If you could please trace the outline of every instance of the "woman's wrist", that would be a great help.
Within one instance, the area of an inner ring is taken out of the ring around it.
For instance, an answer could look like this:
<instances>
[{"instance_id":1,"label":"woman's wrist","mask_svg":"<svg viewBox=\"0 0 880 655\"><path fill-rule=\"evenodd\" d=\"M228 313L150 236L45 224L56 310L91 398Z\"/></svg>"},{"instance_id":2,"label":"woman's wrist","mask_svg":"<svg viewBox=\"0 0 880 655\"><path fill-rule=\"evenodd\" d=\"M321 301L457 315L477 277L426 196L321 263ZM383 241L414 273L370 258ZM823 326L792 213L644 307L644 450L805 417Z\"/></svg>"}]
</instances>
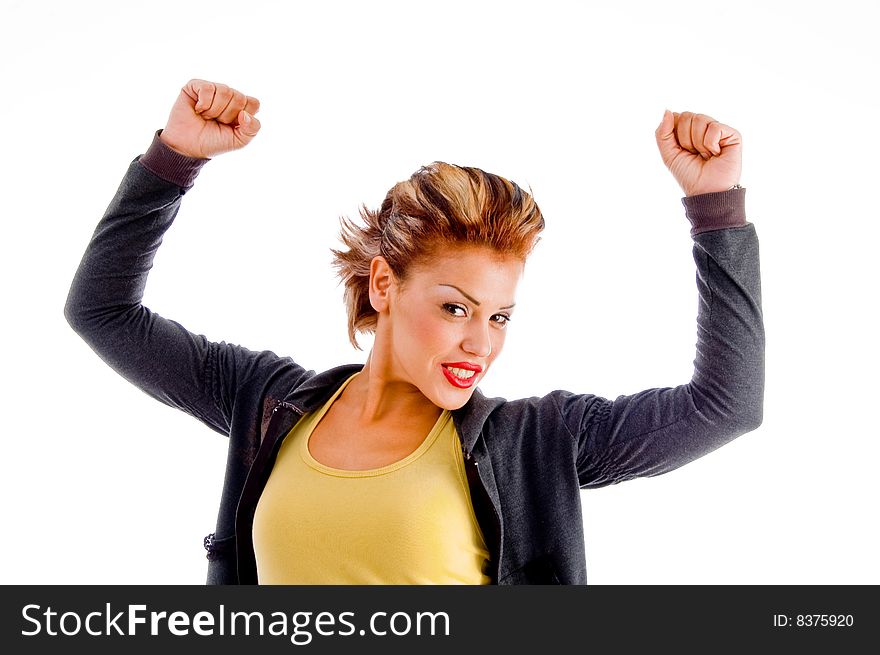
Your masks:
<instances>
[{"instance_id":1,"label":"woman's wrist","mask_svg":"<svg viewBox=\"0 0 880 655\"><path fill-rule=\"evenodd\" d=\"M744 227L747 223L745 212L745 188L738 184L725 191L712 192L683 197L682 202L685 208L686 216L691 224L691 236L708 231L736 227Z\"/></svg>"},{"instance_id":2,"label":"woman's wrist","mask_svg":"<svg viewBox=\"0 0 880 655\"><path fill-rule=\"evenodd\" d=\"M142 165L160 178L184 188L191 187L204 164L208 162L210 158L201 158L191 157L173 148L161 138L162 129L155 131L152 143L144 154L140 156L139 160Z\"/></svg>"}]
</instances>

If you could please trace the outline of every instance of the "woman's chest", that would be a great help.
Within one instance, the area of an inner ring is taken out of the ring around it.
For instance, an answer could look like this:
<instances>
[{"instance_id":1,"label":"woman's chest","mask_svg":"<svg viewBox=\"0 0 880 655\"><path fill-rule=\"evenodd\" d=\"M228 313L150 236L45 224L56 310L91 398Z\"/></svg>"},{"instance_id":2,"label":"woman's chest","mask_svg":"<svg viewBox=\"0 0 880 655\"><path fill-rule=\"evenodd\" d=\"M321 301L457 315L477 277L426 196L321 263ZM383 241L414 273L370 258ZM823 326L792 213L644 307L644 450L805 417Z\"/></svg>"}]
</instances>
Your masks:
<instances>
[{"instance_id":1,"label":"woman's chest","mask_svg":"<svg viewBox=\"0 0 880 655\"><path fill-rule=\"evenodd\" d=\"M340 415L328 412L313 429L308 439L308 449L311 456L319 463L329 467L347 470L362 470L380 468L402 460L419 448L436 422L436 417L414 418L392 422L367 429Z\"/></svg>"}]
</instances>

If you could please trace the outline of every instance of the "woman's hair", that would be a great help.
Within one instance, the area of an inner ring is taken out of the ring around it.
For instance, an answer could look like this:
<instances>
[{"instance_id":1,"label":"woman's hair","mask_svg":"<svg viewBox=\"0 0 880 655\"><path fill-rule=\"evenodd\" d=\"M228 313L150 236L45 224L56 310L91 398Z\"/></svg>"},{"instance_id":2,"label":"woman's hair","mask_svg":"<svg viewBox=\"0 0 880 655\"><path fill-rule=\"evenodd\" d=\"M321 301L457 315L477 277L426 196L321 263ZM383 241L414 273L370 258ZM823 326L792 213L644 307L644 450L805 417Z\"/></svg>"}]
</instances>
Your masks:
<instances>
[{"instance_id":1,"label":"woman's hair","mask_svg":"<svg viewBox=\"0 0 880 655\"><path fill-rule=\"evenodd\" d=\"M513 256L525 261L540 239L538 235L544 228L544 219L532 196L513 182L475 167L459 166L437 161L418 169L409 179L396 183L387 194L378 211L372 211L362 204L359 213L366 226L361 228L345 216L341 217L340 239L349 249L346 253L332 248L334 267L345 286L344 299L347 311L349 339L355 348L361 349L356 339L356 332L375 332L378 317L369 300L369 281L371 262L377 254L384 257L399 282L403 284L412 268L426 263L443 248L452 245L474 245L487 247L502 255Z\"/></svg>"}]
</instances>

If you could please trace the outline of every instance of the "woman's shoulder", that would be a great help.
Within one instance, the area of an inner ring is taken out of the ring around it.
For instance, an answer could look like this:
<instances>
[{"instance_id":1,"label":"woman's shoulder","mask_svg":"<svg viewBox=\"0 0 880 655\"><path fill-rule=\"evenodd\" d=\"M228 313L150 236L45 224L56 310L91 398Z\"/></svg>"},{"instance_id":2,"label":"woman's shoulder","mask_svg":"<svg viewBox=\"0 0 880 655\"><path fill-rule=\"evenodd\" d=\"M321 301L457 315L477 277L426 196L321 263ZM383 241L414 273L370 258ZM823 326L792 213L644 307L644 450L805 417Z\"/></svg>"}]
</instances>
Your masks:
<instances>
[{"instance_id":1,"label":"woman's shoulder","mask_svg":"<svg viewBox=\"0 0 880 655\"><path fill-rule=\"evenodd\" d=\"M477 389L467 404L461 409L459 422L465 431L465 438L475 442L480 433L489 441L500 447L522 449L541 448L544 441L558 441L551 438L559 435L573 437L581 431L585 423L600 418L609 402L603 397L591 394L578 394L558 388L545 394L509 400L503 397L488 397Z\"/></svg>"}]
</instances>

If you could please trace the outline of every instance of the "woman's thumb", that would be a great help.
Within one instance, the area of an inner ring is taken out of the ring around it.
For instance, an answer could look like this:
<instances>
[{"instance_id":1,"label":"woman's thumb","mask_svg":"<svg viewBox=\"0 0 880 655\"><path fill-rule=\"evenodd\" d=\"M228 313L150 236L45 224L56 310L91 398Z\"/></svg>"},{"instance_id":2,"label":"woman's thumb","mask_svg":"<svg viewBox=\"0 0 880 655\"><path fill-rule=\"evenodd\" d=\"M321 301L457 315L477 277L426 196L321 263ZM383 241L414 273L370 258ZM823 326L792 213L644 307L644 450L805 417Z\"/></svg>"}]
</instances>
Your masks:
<instances>
[{"instance_id":1,"label":"woman's thumb","mask_svg":"<svg viewBox=\"0 0 880 655\"><path fill-rule=\"evenodd\" d=\"M670 110L666 109L659 125L655 131L655 135L658 147L665 163L677 154L681 149L676 139L674 132L675 127L673 114Z\"/></svg>"},{"instance_id":2,"label":"woman's thumb","mask_svg":"<svg viewBox=\"0 0 880 655\"><path fill-rule=\"evenodd\" d=\"M260 129L261 125L259 119L245 111L241 110L238 117L238 123L234 129L238 139L242 146L247 145L256 135Z\"/></svg>"}]
</instances>

